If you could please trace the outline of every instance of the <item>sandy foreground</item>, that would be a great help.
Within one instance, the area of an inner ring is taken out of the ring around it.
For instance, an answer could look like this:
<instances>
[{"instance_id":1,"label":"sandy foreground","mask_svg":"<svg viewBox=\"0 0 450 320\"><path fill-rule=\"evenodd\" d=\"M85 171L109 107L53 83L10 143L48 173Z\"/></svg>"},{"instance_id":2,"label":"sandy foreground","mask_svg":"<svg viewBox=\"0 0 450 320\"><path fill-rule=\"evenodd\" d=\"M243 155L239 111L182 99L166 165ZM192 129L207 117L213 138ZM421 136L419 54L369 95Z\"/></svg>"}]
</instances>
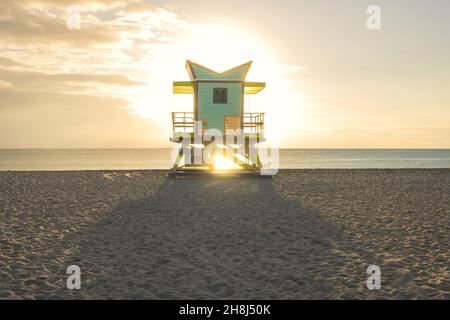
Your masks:
<instances>
[{"instance_id":1,"label":"sandy foreground","mask_svg":"<svg viewBox=\"0 0 450 320\"><path fill-rule=\"evenodd\" d=\"M450 169L423 170L283 170L274 179L209 179L181 180L167 179L167 171L0 172L0 299L54 299L59 298L192 299L311 299L324 298L353 299L405 298L450 299ZM366 267L377 264L381 270L381 290L367 290ZM81 269L81 290L69 290L66 286L68 265L78 265Z\"/></svg>"}]
</instances>

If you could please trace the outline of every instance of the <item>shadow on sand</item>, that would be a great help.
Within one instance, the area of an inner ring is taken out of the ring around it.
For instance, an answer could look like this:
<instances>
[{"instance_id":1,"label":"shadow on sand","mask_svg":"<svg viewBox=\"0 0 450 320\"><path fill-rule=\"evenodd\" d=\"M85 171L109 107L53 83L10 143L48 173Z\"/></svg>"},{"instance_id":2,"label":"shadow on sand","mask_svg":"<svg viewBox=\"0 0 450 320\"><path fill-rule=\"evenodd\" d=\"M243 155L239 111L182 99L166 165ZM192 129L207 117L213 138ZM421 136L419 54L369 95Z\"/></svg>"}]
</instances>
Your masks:
<instances>
[{"instance_id":1,"label":"shadow on sand","mask_svg":"<svg viewBox=\"0 0 450 320\"><path fill-rule=\"evenodd\" d=\"M318 212L308 210L301 205L301 200L290 200L282 195L274 186L278 181L274 179L216 179L180 180L164 179L157 192L140 199L124 201L107 214L91 229L76 235L70 241L80 244L78 252L67 259L67 263L79 264L82 270L82 290L74 292L62 291L58 294L68 298L183 299L299 299L348 297L349 292L356 295L365 289L365 273L366 261L357 261L368 255L344 239L342 233L332 225ZM348 267L350 260L355 260L353 267Z\"/></svg>"}]
</instances>

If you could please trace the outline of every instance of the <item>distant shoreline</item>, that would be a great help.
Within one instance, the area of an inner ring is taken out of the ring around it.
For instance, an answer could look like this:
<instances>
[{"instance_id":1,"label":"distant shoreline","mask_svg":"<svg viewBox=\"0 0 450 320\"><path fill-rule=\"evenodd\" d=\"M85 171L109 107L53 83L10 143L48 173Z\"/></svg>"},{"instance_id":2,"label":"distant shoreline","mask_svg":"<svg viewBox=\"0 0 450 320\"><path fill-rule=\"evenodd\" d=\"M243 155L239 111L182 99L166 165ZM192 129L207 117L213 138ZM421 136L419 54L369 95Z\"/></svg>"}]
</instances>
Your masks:
<instances>
[{"instance_id":1,"label":"distant shoreline","mask_svg":"<svg viewBox=\"0 0 450 320\"><path fill-rule=\"evenodd\" d=\"M435 147L427 148L411 148L407 147L403 148L399 147L393 147L391 148L280 148L280 150L450 150L450 147L441 147L433 148ZM163 148L0 148L0 152L2 150L170 150L173 148L167 147Z\"/></svg>"},{"instance_id":2,"label":"distant shoreline","mask_svg":"<svg viewBox=\"0 0 450 320\"><path fill-rule=\"evenodd\" d=\"M102 170L128 170L151 169L169 169L173 166L172 149L0 149L0 171L15 171ZM279 149L279 163L274 163L274 168L289 169L313 169L317 168L330 169L346 169L357 168L361 169L380 168L450 168L450 149Z\"/></svg>"},{"instance_id":3,"label":"distant shoreline","mask_svg":"<svg viewBox=\"0 0 450 320\"><path fill-rule=\"evenodd\" d=\"M450 168L284 168L279 170L279 172L294 171L299 171L303 172L308 171L315 171L313 172L322 171L419 171L423 170L427 171L431 170L448 171L450 170ZM69 169L65 170L0 170L0 173L4 172L15 173L19 173L23 172L30 173L43 173L48 172L59 173L94 172L116 172L120 173L129 172L162 172L169 173L171 169L82 169L76 170Z\"/></svg>"}]
</instances>

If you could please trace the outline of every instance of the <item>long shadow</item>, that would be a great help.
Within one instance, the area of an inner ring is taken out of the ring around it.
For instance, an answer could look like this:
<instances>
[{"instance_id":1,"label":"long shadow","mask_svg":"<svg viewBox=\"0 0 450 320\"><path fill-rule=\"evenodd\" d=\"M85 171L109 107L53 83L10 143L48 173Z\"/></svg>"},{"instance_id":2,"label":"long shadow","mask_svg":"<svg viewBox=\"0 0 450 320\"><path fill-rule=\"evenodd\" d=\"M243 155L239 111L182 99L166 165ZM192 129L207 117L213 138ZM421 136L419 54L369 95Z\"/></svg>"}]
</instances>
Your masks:
<instances>
[{"instance_id":1,"label":"long shadow","mask_svg":"<svg viewBox=\"0 0 450 320\"><path fill-rule=\"evenodd\" d=\"M365 263L356 264L354 269L345 269L349 259L360 259L368 254L345 240L340 230L326 220L320 212L308 210L298 201L292 201L280 195L279 188L274 187L278 180L274 179L247 179L179 180L165 179L156 193L140 199L123 201L89 230L77 235L80 251L67 259L67 264L79 264L82 270L82 289L78 291L61 290L57 295L66 298L178 299L301 299L343 297L340 290L350 290L356 294L365 284ZM336 275L346 273L348 277L341 278Z\"/></svg>"}]
</instances>

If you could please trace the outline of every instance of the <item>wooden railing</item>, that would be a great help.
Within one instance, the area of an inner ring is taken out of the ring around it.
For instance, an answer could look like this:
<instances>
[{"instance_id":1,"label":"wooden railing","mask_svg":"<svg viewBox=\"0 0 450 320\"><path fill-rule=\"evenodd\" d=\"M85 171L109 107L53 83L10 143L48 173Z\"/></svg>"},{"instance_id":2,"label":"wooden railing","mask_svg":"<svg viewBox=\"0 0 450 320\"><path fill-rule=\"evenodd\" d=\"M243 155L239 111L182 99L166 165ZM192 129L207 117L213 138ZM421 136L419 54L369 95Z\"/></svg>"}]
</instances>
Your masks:
<instances>
[{"instance_id":1,"label":"wooden railing","mask_svg":"<svg viewBox=\"0 0 450 320\"><path fill-rule=\"evenodd\" d=\"M172 112L172 118L173 132L182 133L194 133L194 112ZM243 116L243 129L242 127L244 133L262 133L264 126L264 113L260 112L254 112L250 113L244 113Z\"/></svg>"},{"instance_id":2,"label":"wooden railing","mask_svg":"<svg viewBox=\"0 0 450 320\"><path fill-rule=\"evenodd\" d=\"M172 112L172 116L173 132L182 133L193 133L194 131L194 113L192 112Z\"/></svg>"},{"instance_id":3,"label":"wooden railing","mask_svg":"<svg viewBox=\"0 0 450 320\"><path fill-rule=\"evenodd\" d=\"M256 112L258 113L244 113L243 124L243 129L244 133L260 133L263 131L264 125L264 113L260 112Z\"/></svg>"}]
</instances>

